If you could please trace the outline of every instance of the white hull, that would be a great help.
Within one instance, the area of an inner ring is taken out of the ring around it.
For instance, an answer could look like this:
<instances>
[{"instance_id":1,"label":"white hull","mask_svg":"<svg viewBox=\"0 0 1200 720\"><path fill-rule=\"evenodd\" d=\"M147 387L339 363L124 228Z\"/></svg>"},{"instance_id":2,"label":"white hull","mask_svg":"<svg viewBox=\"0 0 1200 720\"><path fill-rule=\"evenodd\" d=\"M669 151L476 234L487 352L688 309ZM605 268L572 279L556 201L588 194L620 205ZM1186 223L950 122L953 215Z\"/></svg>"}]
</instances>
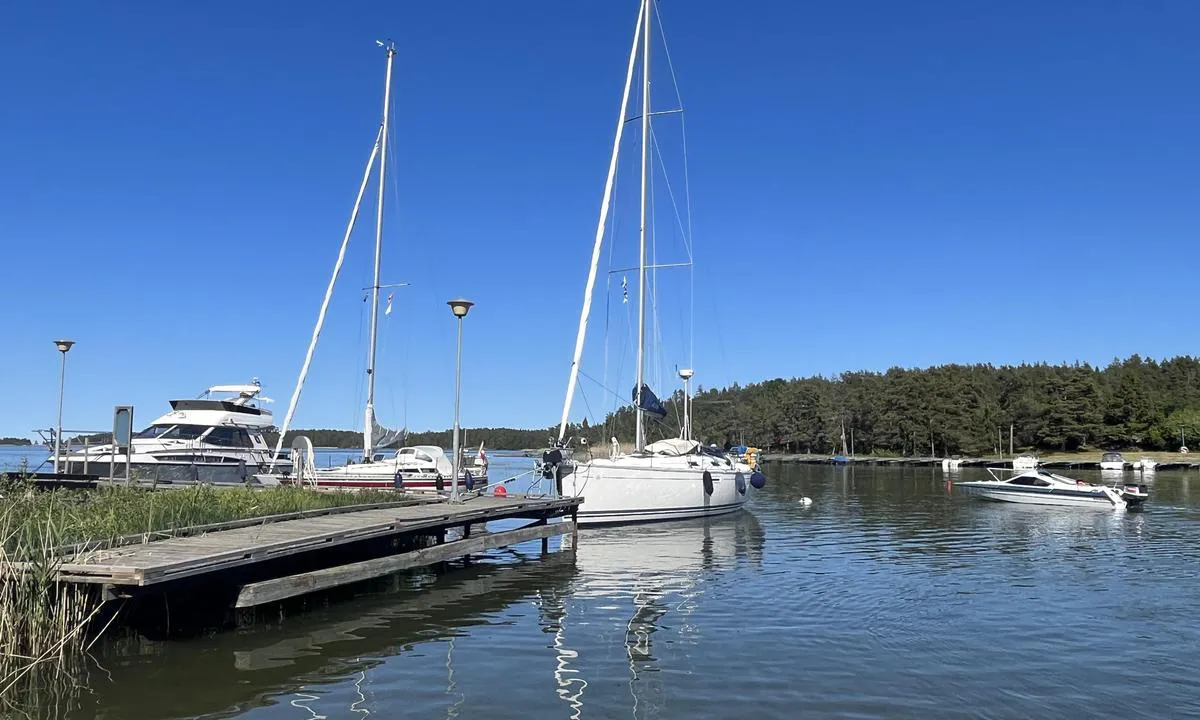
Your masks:
<instances>
[{"instance_id":1,"label":"white hull","mask_svg":"<svg viewBox=\"0 0 1200 720\"><path fill-rule=\"evenodd\" d=\"M749 496L750 467L740 463L730 466L707 457L624 456L614 460L599 459L577 465L563 480L563 495L585 498L577 515L579 525L622 524L719 516L740 510ZM703 476L707 470L712 480L712 495L706 492Z\"/></svg>"},{"instance_id":2,"label":"white hull","mask_svg":"<svg viewBox=\"0 0 1200 720\"><path fill-rule=\"evenodd\" d=\"M976 487L968 489L971 493L992 501L1034 505L1053 506L1088 507L1110 510L1118 506L1114 501L1105 495L1093 496L1073 496L1053 494L1037 494ZM1124 507L1125 503L1121 502L1119 507Z\"/></svg>"},{"instance_id":3,"label":"white hull","mask_svg":"<svg viewBox=\"0 0 1200 720\"><path fill-rule=\"evenodd\" d=\"M294 477L285 477L261 475L255 477L264 484L299 485L328 489L367 490L395 489L409 491L438 491L438 477L429 475L404 476L401 483L397 485L394 475L335 473L321 471L311 478L305 478L303 483ZM475 491L488 486L488 478L486 474L479 476L472 474L472 486ZM467 478L461 475L459 483L459 491L466 491ZM442 489L448 491L451 486L450 479L442 479Z\"/></svg>"}]
</instances>

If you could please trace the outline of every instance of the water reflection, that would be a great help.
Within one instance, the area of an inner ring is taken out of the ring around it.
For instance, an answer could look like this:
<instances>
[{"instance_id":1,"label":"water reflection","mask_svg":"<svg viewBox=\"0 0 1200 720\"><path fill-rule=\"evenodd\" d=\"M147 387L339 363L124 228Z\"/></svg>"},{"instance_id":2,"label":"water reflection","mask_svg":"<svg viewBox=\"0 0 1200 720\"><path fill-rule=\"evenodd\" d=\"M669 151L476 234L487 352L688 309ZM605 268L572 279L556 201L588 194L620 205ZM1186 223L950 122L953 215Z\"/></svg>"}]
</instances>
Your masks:
<instances>
[{"instance_id":1,"label":"water reflection","mask_svg":"<svg viewBox=\"0 0 1200 720\"><path fill-rule=\"evenodd\" d=\"M406 583L388 594L373 593L320 610L281 619L279 625L254 627L190 641L154 642L135 640L108 644L98 652L98 666L107 668L104 678L93 672L92 690L72 717L130 720L194 717L230 717L280 700L304 711L303 716L363 716L382 712L371 704L365 688L373 673L388 657L409 651L417 644L449 640L445 664L451 715L463 699L456 687L453 640L469 627L489 622L489 617L528 596L565 591L574 573L569 555L555 552L543 559L504 564L479 564L440 578L430 575L393 580ZM337 708L322 707L326 686L353 676L354 700Z\"/></svg>"},{"instance_id":2,"label":"water reflection","mask_svg":"<svg viewBox=\"0 0 1200 720\"><path fill-rule=\"evenodd\" d=\"M567 597L541 597L541 621L545 631L554 635L555 671L558 698L568 705L571 718L582 718L591 673L603 676L608 672L601 662L592 663L570 640L574 633L588 645L595 641L587 632L587 621L571 624L572 609L582 612L584 607L598 607L624 617L623 648L631 713L634 718L658 717L663 711L666 694L657 642L676 643L697 629L689 618L702 603L706 584L717 579L722 571L744 566L761 567L765 534L757 519L747 511L729 517L641 526L582 530L575 550L578 573Z\"/></svg>"}]
</instances>

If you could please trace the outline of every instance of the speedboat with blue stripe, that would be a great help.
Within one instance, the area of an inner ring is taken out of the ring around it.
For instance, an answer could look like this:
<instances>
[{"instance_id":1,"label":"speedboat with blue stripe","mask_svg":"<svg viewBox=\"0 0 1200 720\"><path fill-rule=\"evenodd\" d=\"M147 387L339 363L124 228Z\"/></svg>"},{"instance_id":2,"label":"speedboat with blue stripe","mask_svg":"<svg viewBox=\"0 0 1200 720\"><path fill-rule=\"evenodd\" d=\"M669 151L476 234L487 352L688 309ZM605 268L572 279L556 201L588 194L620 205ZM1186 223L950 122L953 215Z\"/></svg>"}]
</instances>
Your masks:
<instances>
[{"instance_id":1,"label":"speedboat with blue stripe","mask_svg":"<svg viewBox=\"0 0 1200 720\"><path fill-rule=\"evenodd\" d=\"M984 499L1001 502L1078 507L1093 507L1103 509L1121 509L1141 505L1148 497L1147 485L1125 484L1110 486L1093 484L1037 469L1017 473L1007 479L997 476L995 470L988 468L993 479L989 480L957 482L957 486Z\"/></svg>"}]
</instances>

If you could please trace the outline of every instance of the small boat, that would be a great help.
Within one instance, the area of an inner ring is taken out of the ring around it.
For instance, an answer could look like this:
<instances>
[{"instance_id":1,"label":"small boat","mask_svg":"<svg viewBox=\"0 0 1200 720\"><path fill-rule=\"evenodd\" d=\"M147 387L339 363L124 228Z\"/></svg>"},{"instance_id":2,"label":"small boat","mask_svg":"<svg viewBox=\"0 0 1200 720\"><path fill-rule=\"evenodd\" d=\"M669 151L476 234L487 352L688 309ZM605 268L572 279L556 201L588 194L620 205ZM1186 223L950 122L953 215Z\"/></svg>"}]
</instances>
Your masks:
<instances>
[{"instance_id":1,"label":"small boat","mask_svg":"<svg viewBox=\"0 0 1200 720\"><path fill-rule=\"evenodd\" d=\"M1124 471L1126 463L1122 455L1117 452L1107 452L1102 455L1100 466L1101 470L1115 470Z\"/></svg>"},{"instance_id":2,"label":"small boat","mask_svg":"<svg viewBox=\"0 0 1200 720\"><path fill-rule=\"evenodd\" d=\"M941 467L944 472L955 472L961 469L962 460L958 458L944 458L941 462Z\"/></svg>"},{"instance_id":3,"label":"small boat","mask_svg":"<svg viewBox=\"0 0 1200 720\"><path fill-rule=\"evenodd\" d=\"M1156 460L1147 457L1143 457L1133 464L1133 469L1144 473L1147 472L1154 472L1158 464Z\"/></svg>"},{"instance_id":4,"label":"small boat","mask_svg":"<svg viewBox=\"0 0 1200 720\"><path fill-rule=\"evenodd\" d=\"M1026 454L1015 457L1012 463L1012 470L1017 471L1036 469L1039 463L1039 459L1036 455Z\"/></svg>"},{"instance_id":5,"label":"small boat","mask_svg":"<svg viewBox=\"0 0 1200 720\"><path fill-rule=\"evenodd\" d=\"M1036 469L1019 472L1008 478L999 478L992 469L987 469L993 480L957 482L956 485L985 499L1002 502L1080 507L1096 507L1104 509L1123 508L1140 505L1149 497L1146 485L1124 484L1113 486L1097 485Z\"/></svg>"}]
</instances>

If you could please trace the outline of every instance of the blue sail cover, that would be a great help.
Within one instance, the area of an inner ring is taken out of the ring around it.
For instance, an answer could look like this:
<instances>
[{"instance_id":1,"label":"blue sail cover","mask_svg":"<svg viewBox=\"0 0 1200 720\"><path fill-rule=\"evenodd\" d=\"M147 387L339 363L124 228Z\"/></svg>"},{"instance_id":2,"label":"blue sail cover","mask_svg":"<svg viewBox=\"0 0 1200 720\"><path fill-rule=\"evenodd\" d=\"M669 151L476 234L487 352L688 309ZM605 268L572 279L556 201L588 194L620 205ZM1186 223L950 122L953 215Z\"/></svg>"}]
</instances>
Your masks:
<instances>
[{"instance_id":1,"label":"blue sail cover","mask_svg":"<svg viewBox=\"0 0 1200 720\"><path fill-rule=\"evenodd\" d=\"M640 406L643 411L661 418L666 417L667 411L661 402L649 387L648 385L643 384L641 394L641 402ZM633 391L632 399L636 405L638 401L638 392L636 386Z\"/></svg>"}]
</instances>

